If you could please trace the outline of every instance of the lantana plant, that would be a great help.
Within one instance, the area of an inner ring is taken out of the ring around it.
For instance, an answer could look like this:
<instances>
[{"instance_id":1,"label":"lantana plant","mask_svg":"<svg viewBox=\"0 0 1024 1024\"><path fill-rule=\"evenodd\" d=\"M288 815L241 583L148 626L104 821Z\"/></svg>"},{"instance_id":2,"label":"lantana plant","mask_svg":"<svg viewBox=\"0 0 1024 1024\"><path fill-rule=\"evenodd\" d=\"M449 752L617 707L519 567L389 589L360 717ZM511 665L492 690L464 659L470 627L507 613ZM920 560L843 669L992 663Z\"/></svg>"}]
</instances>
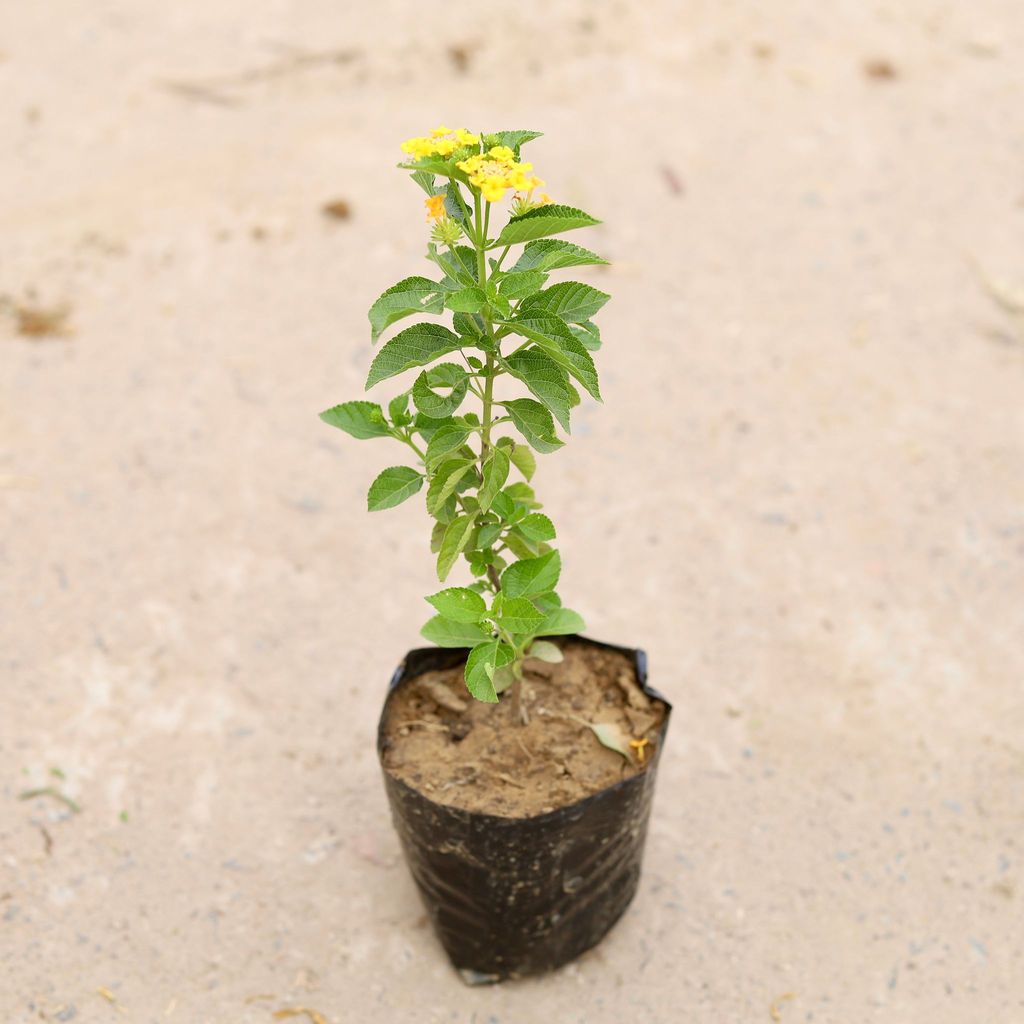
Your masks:
<instances>
[{"instance_id":1,"label":"lantana plant","mask_svg":"<svg viewBox=\"0 0 1024 1024\"><path fill-rule=\"evenodd\" d=\"M591 353L600 347L600 333L592 319L610 296L587 284L570 280L549 284L550 272L607 262L589 250L552 236L599 223L581 210L552 202L530 163L521 161L521 147L542 133L518 130L484 134L441 127L401 145L407 159L400 164L424 192L430 235L426 258L440 270L440 279L409 276L386 290L368 310L372 341L408 316L452 314L451 326L425 319L396 333L375 353L365 388L421 367L411 385L383 406L364 400L347 401L321 413L322 420L360 439L390 438L409 448L416 464L388 466L369 486L368 509L390 509L425 489L427 512L434 521L431 542L440 582L446 582L461 555L473 580L464 586L450 586L425 598L437 613L421 628L424 638L442 647L469 649L464 676L469 692L480 701L495 702L508 689L516 718L522 717L520 692L525 658L560 661L560 648L542 638L579 632L585 627L581 615L563 606L556 591L561 569L555 530L530 485L536 466L535 453L550 454L563 445L555 424L568 434L571 412L582 400L577 385L600 401L598 378ZM501 205L511 195L508 218L499 228L494 224ZM523 246L513 263L509 253Z\"/></svg>"}]
</instances>

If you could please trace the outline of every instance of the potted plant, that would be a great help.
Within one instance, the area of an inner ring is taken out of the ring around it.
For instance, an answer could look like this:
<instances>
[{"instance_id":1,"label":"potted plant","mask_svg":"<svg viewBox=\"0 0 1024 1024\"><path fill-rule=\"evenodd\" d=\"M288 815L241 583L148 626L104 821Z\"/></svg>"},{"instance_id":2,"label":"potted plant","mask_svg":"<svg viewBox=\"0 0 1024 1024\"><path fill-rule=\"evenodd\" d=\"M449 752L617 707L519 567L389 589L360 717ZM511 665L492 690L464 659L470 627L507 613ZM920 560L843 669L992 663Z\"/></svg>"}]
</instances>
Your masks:
<instances>
[{"instance_id":1,"label":"potted plant","mask_svg":"<svg viewBox=\"0 0 1024 1024\"><path fill-rule=\"evenodd\" d=\"M671 707L647 685L644 653L583 638L584 621L556 593L561 566L554 527L531 488L537 457L559 450L582 392L601 399L593 355L602 342L593 318L610 296L584 282L549 280L554 271L607 263L598 254L553 236L599 223L578 208L552 203L520 149L541 133L512 130L484 135L442 127L402 145L412 179L425 193L433 276L409 276L385 291L368 310L373 341L405 318L426 316L392 335L371 360L366 389L400 375L407 386L385 406L365 400L347 401L320 414L323 420L359 439L389 438L408 449L405 462L385 468L369 486L368 510L384 510L424 492L439 580L445 584L461 559L470 578L426 597L434 613L420 631L435 646L409 652L395 674L380 717L378 748L392 812L412 872L447 954L468 982L487 982L556 968L598 942L627 907L636 889L657 763ZM499 205L511 197L509 217L498 226ZM436 320L450 311L450 327Z\"/></svg>"}]
</instances>

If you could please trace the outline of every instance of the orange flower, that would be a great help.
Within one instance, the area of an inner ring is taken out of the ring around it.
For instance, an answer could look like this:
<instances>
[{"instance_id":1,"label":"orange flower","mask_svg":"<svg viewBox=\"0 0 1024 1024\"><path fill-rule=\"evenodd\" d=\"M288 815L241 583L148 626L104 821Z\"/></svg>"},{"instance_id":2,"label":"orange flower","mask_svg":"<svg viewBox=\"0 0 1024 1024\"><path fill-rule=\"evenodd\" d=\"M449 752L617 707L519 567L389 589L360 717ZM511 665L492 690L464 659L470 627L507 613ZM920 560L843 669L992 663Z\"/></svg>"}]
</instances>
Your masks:
<instances>
[{"instance_id":1,"label":"orange flower","mask_svg":"<svg viewBox=\"0 0 1024 1024\"><path fill-rule=\"evenodd\" d=\"M441 220L446 215L444 194L437 194L429 197L424 201L427 208L427 218L428 222Z\"/></svg>"}]
</instances>

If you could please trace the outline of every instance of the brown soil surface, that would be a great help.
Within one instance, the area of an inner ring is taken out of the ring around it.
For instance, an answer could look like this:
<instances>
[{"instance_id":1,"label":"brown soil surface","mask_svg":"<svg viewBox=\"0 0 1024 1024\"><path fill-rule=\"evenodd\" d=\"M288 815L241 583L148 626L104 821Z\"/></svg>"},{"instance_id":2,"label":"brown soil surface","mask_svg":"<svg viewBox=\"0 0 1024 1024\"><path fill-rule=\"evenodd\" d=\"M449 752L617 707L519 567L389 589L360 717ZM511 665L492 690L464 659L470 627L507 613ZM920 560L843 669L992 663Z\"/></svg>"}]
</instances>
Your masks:
<instances>
[{"instance_id":1,"label":"brown soil surface","mask_svg":"<svg viewBox=\"0 0 1024 1024\"><path fill-rule=\"evenodd\" d=\"M563 807L644 770L653 760L658 730L665 715L664 704L643 694L630 659L620 653L569 642L563 646L564 661L554 666L531 660L524 683L524 704L530 717L527 725L515 723L507 694L497 706L470 699L465 689L462 666L426 673L402 687L392 698L386 724L385 767L391 774L436 801L459 808L506 817L528 817ZM630 759L603 745L586 723L611 724L642 746L630 749Z\"/></svg>"}]
</instances>

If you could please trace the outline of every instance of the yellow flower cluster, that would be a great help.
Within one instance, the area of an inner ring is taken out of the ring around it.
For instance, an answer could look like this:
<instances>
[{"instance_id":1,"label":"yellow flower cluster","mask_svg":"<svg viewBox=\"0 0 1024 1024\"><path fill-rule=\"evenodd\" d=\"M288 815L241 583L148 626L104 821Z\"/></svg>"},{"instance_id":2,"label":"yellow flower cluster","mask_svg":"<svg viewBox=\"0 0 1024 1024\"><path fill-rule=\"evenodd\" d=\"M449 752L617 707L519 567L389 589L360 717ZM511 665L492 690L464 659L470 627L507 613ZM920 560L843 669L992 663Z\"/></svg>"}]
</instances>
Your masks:
<instances>
[{"instance_id":1,"label":"yellow flower cluster","mask_svg":"<svg viewBox=\"0 0 1024 1024\"><path fill-rule=\"evenodd\" d=\"M513 150L506 146L495 146L483 154L477 154L458 162L456 166L467 174L471 184L480 191L486 201L491 202L501 201L507 190L528 191L545 183L531 173L533 164L516 162Z\"/></svg>"},{"instance_id":2,"label":"yellow flower cluster","mask_svg":"<svg viewBox=\"0 0 1024 1024\"><path fill-rule=\"evenodd\" d=\"M431 131L429 136L411 138L402 143L401 150L417 159L424 157L437 156L446 158L459 149L479 144L479 136L464 129L450 129L443 125Z\"/></svg>"}]
</instances>

